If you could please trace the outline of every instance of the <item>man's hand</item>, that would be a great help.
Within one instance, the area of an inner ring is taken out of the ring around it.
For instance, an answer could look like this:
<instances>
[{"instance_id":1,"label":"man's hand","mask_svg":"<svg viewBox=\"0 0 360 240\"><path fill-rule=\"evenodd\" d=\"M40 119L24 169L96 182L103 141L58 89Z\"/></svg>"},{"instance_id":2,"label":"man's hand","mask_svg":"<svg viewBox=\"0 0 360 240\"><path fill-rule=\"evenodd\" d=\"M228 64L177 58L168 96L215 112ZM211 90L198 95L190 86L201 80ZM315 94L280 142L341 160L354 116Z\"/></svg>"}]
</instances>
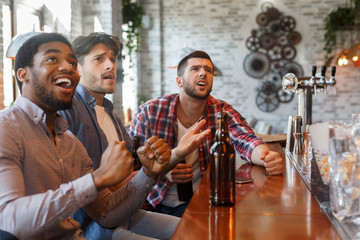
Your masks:
<instances>
[{"instance_id":1,"label":"man's hand","mask_svg":"<svg viewBox=\"0 0 360 240\"><path fill-rule=\"evenodd\" d=\"M193 175L193 169L191 165L187 164L183 164L179 163L181 164L177 164L175 168L171 171L171 174L172 182L177 183L185 183L191 181L192 181Z\"/></svg>"},{"instance_id":2,"label":"man's hand","mask_svg":"<svg viewBox=\"0 0 360 240\"><path fill-rule=\"evenodd\" d=\"M269 174L274 175L278 175L283 173L284 171L284 160L280 155L278 152L276 152L269 150L263 150L261 154L260 159L264 161L264 166Z\"/></svg>"},{"instance_id":3,"label":"man's hand","mask_svg":"<svg viewBox=\"0 0 360 240\"><path fill-rule=\"evenodd\" d=\"M184 135L181 139L178 145L174 150L174 153L178 159L183 159L189 154L198 148L202 143L205 139L206 136L211 133L210 129L204 130L206 131L201 132L201 129L205 126L206 122L205 118L197 123L196 127Z\"/></svg>"},{"instance_id":4,"label":"man's hand","mask_svg":"<svg viewBox=\"0 0 360 240\"><path fill-rule=\"evenodd\" d=\"M99 192L103 189L117 184L124 180L133 170L133 159L130 153L127 149L124 141L121 142L113 141L109 143L107 148L102 155L100 167L92 173L95 185L95 186Z\"/></svg>"},{"instance_id":5,"label":"man's hand","mask_svg":"<svg viewBox=\"0 0 360 240\"><path fill-rule=\"evenodd\" d=\"M144 171L148 177L155 179L160 176L164 174L166 170L166 168L169 163L171 155L171 151L167 144L163 139L160 139L156 136L147 139L145 146L140 147L137 151L140 160L144 168Z\"/></svg>"}]
</instances>

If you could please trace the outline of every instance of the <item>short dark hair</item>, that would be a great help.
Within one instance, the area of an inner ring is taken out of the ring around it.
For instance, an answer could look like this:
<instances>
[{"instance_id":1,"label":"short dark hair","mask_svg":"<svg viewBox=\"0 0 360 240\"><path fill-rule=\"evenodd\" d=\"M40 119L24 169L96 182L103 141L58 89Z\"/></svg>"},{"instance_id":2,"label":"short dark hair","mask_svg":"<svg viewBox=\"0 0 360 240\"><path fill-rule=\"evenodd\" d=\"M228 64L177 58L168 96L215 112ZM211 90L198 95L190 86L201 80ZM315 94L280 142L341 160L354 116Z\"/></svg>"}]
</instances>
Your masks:
<instances>
[{"instance_id":1,"label":"short dark hair","mask_svg":"<svg viewBox=\"0 0 360 240\"><path fill-rule=\"evenodd\" d=\"M62 42L71 48L71 44L70 43L63 35L56 33L41 33L39 34L34 36L25 41L24 43L19 49L16 55L15 60L15 65L14 69L17 83L19 87L21 94L22 92L22 83L18 78L16 73L19 68L32 67L33 65L34 56L38 51L39 46L45 43L58 41Z\"/></svg>"},{"instance_id":2,"label":"short dark hair","mask_svg":"<svg viewBox=\"0 0 360 240\"><path fill-rule=\"evenodd\" d=\"M86 36L82 35L77 37L72 41L72 45L74 53L78 60L80 64L83 64L84 57L90 53L94 47L96 45L101 43L112 49L114 53L117 57L120 51L120 45L119 41L116 37L100 32L95 32Z\"/></svg>"},{"instance_id":3,"label":"short dark hair","mask_svg":"<svg viewBox=\"0 0 360 240\"><path fill-rule=\"evenodd\" d=\"M194 51L186 56L181 60L180 61L178 65L177 72L177 76L181 76L183 75L187 65L187 61L192 58L200 58L209 59L213 67L213 71L214 70L214 66L212 61L210 57L206 52L202 51Z\"/></svg>"}]
</instances>

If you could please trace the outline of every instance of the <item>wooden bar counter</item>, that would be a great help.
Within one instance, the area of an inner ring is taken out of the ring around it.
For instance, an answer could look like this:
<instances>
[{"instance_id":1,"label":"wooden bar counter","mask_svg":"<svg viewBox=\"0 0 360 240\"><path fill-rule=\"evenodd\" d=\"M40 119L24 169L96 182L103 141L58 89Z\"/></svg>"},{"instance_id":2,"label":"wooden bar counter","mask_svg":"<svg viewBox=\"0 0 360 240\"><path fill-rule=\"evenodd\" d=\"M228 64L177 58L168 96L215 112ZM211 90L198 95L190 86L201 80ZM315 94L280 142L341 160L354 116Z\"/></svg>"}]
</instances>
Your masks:
<instances>
[{"instance_id":1,"label":"wooden bar counter","mask_svg":"<svg viewBox=\"0 0 360 240\"><path fill-rule=\"evenodd\" d=\"M263 167L251 165L244 162L237 173L238 176L249 177L254 178L254 183L236 184L236 202L234 207L218 207L212 206L209 202L209 178L207 173L204 175L199 187L196 191L175 232L172 239L186 240L213 239L317 239L340 239L339 235L320 207L318 203L290 161L286 158L286 172L280 176L272 176L268 175Z\"/></svg>"}]
</instances>

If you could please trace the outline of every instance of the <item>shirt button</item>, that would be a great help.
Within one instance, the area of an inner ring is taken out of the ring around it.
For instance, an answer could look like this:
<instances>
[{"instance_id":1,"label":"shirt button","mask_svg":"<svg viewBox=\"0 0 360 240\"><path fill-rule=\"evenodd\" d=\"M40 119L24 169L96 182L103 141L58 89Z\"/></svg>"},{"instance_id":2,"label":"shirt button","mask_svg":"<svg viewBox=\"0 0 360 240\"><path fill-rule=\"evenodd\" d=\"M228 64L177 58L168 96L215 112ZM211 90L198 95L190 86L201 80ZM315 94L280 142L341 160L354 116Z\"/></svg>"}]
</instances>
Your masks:
<instances>
[{"instance_id":1,"label":"shirt button","mask_svg":"<svg viewBox=\"0 0 360 240\"><path fill-rule=\"evenodd\" d=\"M63 159L59 159L59 162L62 163L63 161Z\"/></svg>"},{"instance_id":2,"label":"shirt button","mask_svg":"<svg viewBox=\"0 0 360 240\"><path fill-rule=\"evenodd\" d=\"M35 118L34 116L34 120L37 121L40 119L36 116Z\"/></svg>"},{"instance_id":3,"label":"shirt button","mask_svg":"<svg viewBox=\"0 0 360 240\"><path fill-rule=\"evenodd\" d=\"M60 141L59 142L62 140L58 137L57 136L56 141Z\"/></svg>"}]
</instances>

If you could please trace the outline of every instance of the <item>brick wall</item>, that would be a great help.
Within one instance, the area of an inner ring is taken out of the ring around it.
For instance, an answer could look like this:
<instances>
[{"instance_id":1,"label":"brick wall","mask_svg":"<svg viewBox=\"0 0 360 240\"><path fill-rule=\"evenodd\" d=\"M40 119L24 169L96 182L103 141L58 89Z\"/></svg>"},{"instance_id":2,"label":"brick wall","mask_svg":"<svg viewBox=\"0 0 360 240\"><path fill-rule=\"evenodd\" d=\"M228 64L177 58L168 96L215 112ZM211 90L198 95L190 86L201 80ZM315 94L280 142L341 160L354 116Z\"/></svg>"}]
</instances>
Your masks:
<instances>
[{"instance_id":1,"label":"brick wall","mask_svg":"<svg viewBox=\"0 0 360 240\"><path fill-rule=\"evenodd\" d=\"M246 39L250 36L251 30L259 27L256 21L256 16L262 11L261 6L266 1L252 0L191 0L187 1L163 0L141 0L150 18L150 27L144 30L144 36L140 59L139 74L138 95L147 98L152 98L165 94L177 92L176 79L176 70L167 68L170 60L176 50L185 46L195 49L203 50L209 53L214 63L222 72L223 76L214 78L214 85L212 95L228 102L247 118L254 116L261 120L265 120L273 125L274 132L283 132L286 128L288 115L297 113L297 96L289 104L281 104L274 112L268 113L260 111L255 103L256 90L260 85L261 81L252 78L245 73L243 66L244 59L250 52L245 45ZM303 67L305 75L311 75L311 65L320 66L324 64L323 40L325 16L339 5L346 5L347 0L305 0L301 1L291 0L274 0L272 5L284 15L292 15L296 21L296 29L302 36L301 42L296 46L297 54L295 60ZM338 96L319 94L313 97L313 122L345 119L349 120L352 112L360 112L360 83L360 70L350 65L338 69L336 73Z\"/></svg>"}]
</instances>

